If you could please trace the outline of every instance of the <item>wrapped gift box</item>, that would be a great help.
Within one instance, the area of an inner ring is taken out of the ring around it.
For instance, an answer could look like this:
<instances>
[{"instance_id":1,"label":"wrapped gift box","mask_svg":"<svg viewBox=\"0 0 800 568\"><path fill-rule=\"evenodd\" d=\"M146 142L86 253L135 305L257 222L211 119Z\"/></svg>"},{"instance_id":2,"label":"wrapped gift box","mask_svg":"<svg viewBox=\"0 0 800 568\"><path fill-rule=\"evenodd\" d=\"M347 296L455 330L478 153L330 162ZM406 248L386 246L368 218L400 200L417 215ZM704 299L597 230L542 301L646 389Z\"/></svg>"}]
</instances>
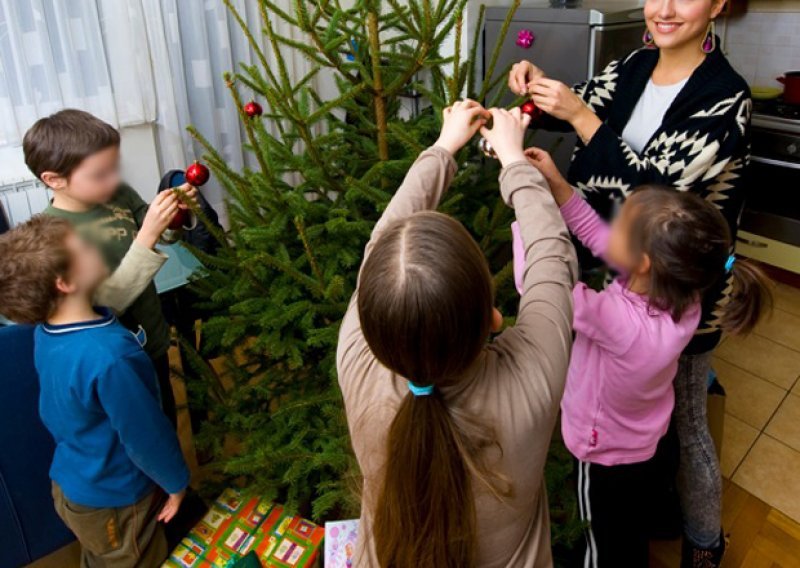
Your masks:
<instances>
[{"instance_id":1,"label":"wrapped gift box","mask_svg":"<svg viewBox=\"0 0 800 568\"><path fill-rule=\"evenodd\" d=\"M318 556L325 530L311 522L286 513L282 506L256 496L247 498L239 491L227 488L215 502L204 517L190 532L173 551L162 567L169 568L229 568L240 558L253 551L264 568L303 568L313 566Z\"/></svg>"},{"instance_id":2,"label":"wrapped gift box","mask_svg":"<svg viewBox=\"0 0 800 568\"><path fill-rule=\"evenodd\" d=\"M353 560L358 532L358 528L359 520L350 520L327 522L325 526L324 568L352 568L353 564Z\"/></svg>"}]
</instances>

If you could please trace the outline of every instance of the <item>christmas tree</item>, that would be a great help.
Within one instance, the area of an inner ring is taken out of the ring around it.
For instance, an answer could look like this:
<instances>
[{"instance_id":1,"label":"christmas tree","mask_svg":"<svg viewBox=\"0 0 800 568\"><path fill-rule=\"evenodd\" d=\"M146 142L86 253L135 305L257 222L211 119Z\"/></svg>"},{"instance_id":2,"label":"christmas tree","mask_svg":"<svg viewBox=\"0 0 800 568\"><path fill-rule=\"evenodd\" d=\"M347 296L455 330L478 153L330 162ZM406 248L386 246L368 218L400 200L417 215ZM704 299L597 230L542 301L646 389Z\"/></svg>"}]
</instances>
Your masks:
<instances>
[{"instance_id":1,"label":"christmas tree","mask_svg":"<svg viewBox=\"0 0 800 568\"><path fill-rule=\"evenodd\" d=\"M288 12L268 0L260 0L261 30L251 30L229 0L225 1L256 54L257 63L224 77L238 108L256 168L235 172L196 130L191 132L205 148L207 162L227 190L230 231L216 234L222 246L213 257L196 251L208 270L196 284L215 314L201 328L209 351L227 353L227 365L214 373L196 356L192 362L208 380L192 389L209 407L212 416L197 438L214 456L213 470L224 484L236 480L319 519L358 515L358 470L352 452L336 377L335 356L339 324L354 289L357 271L370 231L416 156L437 139L443 108L465 95L492 105L485 95L506 78L508 69L495 69L500 41L480 77L476 57L480 40L477 33L467 54L460 53L467 0L359 0L344 8L339 0L295 1ZM510 223L514 214L499 199L497 162L483 158L474 142L456 156L460 168L441 208L460 219L480 243L495 272L498 301L505 314L514 314L518 300L511 281ZM298 51L312 63L312 70L303 78L291 78L285 56ZM311 84L320 75L333 76L338 93L324 100ZM279 20L297 29L304 42L275 32ZM278 64L270 66L256 36L262 33ZM445 56L441 49L448 37L454 40L454 53ZM518 1L503 27L505 33Z\"/></svg>"}]
</instances>

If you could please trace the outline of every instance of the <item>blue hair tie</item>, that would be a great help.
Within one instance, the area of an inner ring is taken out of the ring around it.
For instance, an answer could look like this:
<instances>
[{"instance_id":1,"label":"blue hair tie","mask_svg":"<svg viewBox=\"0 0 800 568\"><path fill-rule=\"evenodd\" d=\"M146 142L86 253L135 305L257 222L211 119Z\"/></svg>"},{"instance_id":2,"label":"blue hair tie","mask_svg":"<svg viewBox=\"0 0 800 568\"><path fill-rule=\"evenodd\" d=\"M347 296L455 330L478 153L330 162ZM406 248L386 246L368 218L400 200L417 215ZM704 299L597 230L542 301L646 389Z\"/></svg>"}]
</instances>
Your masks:
<instances>
[{"instance_id":1,"label":"blue hair tie","mask_svg":"<svg viewBox=\"0 0 800 568\"><path fill-rule=\"evenodd\" d=\"M424 396L428 396L432 394L434 390L434 385L418 385L411 381L408 381L408 387L409 389L415 397Z\"/></svg>"},{"instance_id":2,"label":"blue hair tie","mask_svg":"<svg viewBox=\"0 0 800 568\"><path fill-rule=\"evenodd\" d=\"M727 260L725 264L725 271L727 272L731 272L734 266L735 261L736 259L734 255L730 255Z\"/></svg>"}]
</instances>

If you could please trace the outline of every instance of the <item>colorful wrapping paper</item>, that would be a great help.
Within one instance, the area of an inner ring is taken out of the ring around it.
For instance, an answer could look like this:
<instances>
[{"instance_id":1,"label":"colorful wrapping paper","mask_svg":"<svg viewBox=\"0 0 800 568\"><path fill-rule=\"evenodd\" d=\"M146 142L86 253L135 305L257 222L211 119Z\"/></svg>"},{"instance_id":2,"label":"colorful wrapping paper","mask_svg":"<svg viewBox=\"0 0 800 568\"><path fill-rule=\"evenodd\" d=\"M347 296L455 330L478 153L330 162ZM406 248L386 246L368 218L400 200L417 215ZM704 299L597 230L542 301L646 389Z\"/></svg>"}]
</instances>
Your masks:
<instances>
[{"instance_id":1,"label":"colorful wrapping paper","mask_svg":"<svg viewBox=\"0 0 800 568\"><path fill-rule=\"evenodd\" d=\"M329 522L325 523L325 531L324 564L325 568L352 568L353 564L353 560L358 532L359 520L349 520Z\"/></svg>"},{"instance_id":2,"label":"colorful wrapping paper","mask_svg":"<svg viewBox=\"0 0 800 568\"><path fill-rule=\"evenodd\" d=\"M251 551L255 551L263 568L304 568L313 566L318 556L324 535L324 529L309 521L286 513L282 506L256 496L247 498L239 491L227 488L215 502L204 517L171 553L162 568L230 568L237 560Z\"/></svg>"}]
</instances>

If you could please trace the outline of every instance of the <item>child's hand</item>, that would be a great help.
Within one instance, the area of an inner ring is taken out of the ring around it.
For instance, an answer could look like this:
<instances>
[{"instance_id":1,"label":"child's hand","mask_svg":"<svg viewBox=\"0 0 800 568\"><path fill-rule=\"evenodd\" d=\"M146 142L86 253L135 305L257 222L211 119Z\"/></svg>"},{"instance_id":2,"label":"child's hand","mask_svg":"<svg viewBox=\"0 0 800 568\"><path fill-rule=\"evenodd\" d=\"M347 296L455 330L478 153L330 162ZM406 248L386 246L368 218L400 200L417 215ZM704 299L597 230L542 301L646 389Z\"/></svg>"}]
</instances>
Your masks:
<instances>
[{"instance_id":1,"label":"child's hand","mask_svg":"<svg viewBox=\"0 0 800 568\"><path fill-rule=\"evenodd\" d=\"M530 115L522 113L518 107L510 111L493 107L489 112L493 119L493 125L491 129L482 126L480 132L490 143L502 165L505 166L513 162L526 159L522 149L524 136L531 119Z\"/></svg>"},{"instance_id":2,"label":"child's hand","mask_svg":"<svg viewBox=\"0 0 800 568\"><path fill-rule=\"evenodd\" d=\"M170 191L162 191L156 195L155 199L151 202L140 229L135 240L145 248L152 249L160 238L162 233L167 229L171 221L178 211L180 202L174 192Z\"/></svg>"},{"instance_id":3,"label":"child's hand","mask_svg":"<svg viewBox=\"0 0 800 568\"><path fill-rule=\"evenodd\" d=\"M478 103L470 99L455 102L451 107L445 108L443 112L443 125L439 138L435 144L453 154L462 148L488 120L490 113Z\"/></svg>"},{"instance_id":4,"label":"child's hand","mask_svg":"<svg viewBox=\"0 0 800 568\"><path fill-rule=\"evenodd\" d=\"M540 171L548 183L555 199L559 206L564 204L572 195L574 191L567 181L560 172L548 152L539 148L533 147L526 149L524 153L529 162Z\"/></svg>"},{"instance_id":5,"label":"child's hand","mask_svg":"<svg viewBox=\"0 0 800 568\"><path fill-rule=\"evenodd\" d=\"M174 189L180 190L184 194L185 198L191 201L194 206L198 206L198 191L196 187L191 185L187 182ZM189 205L179 200L179 205L178 205L180 209L188 209Z\"/></svg>"},{"instance_id":6,"label":"child's hand","mask_svg":"<svg viewBox=\"0 0 800 568\"><path fill-rule=\"evenodd\" d=\"M186 492L185 490L175 494L169 494L165 504L158 516L156 520L168 523L175 516L179 509L181 503L185 496Z\"/></svg>"},{"instance_id":7,"label":"child's hand","mask_svg":"<svg viewBox=\"0 0 800 568\"><path fill-rule=\"evenodd\" d=\"M556 179L560 174L549 152L537 147L531 147L524 150L524 153L528 161L541 172L548 182L552 179Z\"/></svg>"}]
</instances>

